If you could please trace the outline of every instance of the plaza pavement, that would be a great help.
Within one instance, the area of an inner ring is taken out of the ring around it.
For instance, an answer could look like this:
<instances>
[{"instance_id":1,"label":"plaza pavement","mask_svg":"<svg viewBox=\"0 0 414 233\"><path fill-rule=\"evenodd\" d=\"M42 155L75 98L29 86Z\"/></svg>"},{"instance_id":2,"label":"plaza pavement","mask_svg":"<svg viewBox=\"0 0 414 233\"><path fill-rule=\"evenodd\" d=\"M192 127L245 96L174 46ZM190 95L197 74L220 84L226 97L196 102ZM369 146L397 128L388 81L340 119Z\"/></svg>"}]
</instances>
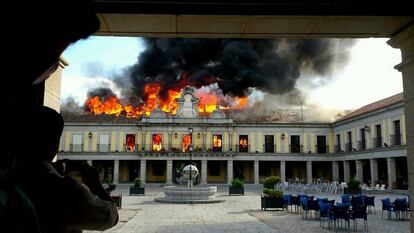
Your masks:
<instances>
[{"instance_id":1,"label":"plaza pavement","mask_svg":"<svg viewBox=\"0 0 414 233\"><path fill-rule=\"evenodd\" d=\"M260 201L261 187L254 185L245 185L246 196L228 196L227 186L219 185L217 198L225 199L225 202L212 204L168 204L155 202L154 197L163 197L162 188L157 185L146 185L146 196L129 196L129 185L118 185L116 193L123 193L122 207L119 211L120 220L117 226L104 232L141 233L171 233L175 232L192 233L227 233L231 232L252 233L267 233L320 232L336 232L328 229L325 222L325 229L321 228L317 219L303 220L301 214L293 211L260 211ZM371 212L368 216L369 232L388 233L410 233L410 220L395 220L394 213L391 220L386 219L386 212L384 212L384 220L381 219L381 198L390 197L392 201L397 197L402 197L402 195L387 193L375 194L376 215ZM319 197L340 200L340 195L315 195ZM363 221L358 220L358 232L363 232ZM354 232L352 220L351 222L351 232ZM344 229L339 230L343 232L348 232Z\"/></svg>"}]
</instances>

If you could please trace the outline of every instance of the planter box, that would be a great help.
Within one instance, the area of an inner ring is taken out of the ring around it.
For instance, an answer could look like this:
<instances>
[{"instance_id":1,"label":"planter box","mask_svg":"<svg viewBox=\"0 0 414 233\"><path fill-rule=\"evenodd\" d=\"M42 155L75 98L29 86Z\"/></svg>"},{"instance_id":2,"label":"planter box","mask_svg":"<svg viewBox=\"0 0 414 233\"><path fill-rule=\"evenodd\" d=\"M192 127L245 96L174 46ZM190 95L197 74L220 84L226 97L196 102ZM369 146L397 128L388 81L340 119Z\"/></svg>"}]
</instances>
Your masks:
<instances>
[{"instance_id":1,"label":"planter box","mask_svg":"<svg viewBox=\"0 0 414 233\"><path fill-rule=\"evenodd\" d=\"M354 189L344 188L344 194L361 194L361 189Z\"/></svg>"},{"instance_id":2,"label":"planter box","mask_svg":"<svg viewBox=\"0 0 414 233\"><path fill-rule=\"evenodd\" d=\"M283 197L272 197L262 196L261 199L261 209L264 210L262 209L266 210L268 208L277 208L286 209L286 206L284 202Z\"/></svg>"},{"instance_id":3,"label":"planter box","mask_svg":"<svg viewBox=\"0 0 414 233\"><path fill-rule=\"evenodd\" d=\"M244 188L239 188L231 187L230 185L229 190L229 195L244 195Z\"/></svg>"},{"instance_id":4,"label":"planter box","mask_svg":"<svg viewBox=\"0 0 414 233\"><path fill-rule=\"evenodd\" d=\"M111 194L110 196L114 201L117 207L120 209L122 208L122 194L117 195Z\"/></svg>"},{"instance_id":5,"label":"planter box","mask_svg":"<svg viewBox=\"0 0 414 233\"><path fill-rule=\"evenodd\" d=\"M145 188L143 187L138 187L140 188L134 187L130 187L130 196L134 194L137 195L145 195Z\"/></svg>"}]
</instances>

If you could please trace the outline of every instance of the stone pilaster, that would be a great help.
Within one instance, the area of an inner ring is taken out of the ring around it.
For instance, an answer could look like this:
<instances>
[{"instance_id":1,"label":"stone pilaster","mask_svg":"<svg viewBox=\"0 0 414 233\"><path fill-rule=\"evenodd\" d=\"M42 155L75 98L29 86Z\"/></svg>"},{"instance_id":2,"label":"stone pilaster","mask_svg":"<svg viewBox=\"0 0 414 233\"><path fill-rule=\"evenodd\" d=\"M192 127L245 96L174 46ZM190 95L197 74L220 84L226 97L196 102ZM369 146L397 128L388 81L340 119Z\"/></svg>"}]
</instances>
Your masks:
<instances>
[{"instance_id":1,"label":"stone pilaster","mask_svg":"<svg viewBox=\"0 0 414 233\"><path fill-rule=\"evenodd\" d=\"M207 184L207 160L202 160L201 163L201 184Z\"/></svg>"},{"instance_id":2,"label":"stone pilaster","mask_svg":"<svg viewBox=\"0 0 414 233\"><path fill-rule=\"evenodd\" d=\"M312 172L312 161L308 161L306 162L306 166L307 182L309 184L313 183L312 182L313 177Z\"/></svg>"},{"instance_id":3,"label":"stone pilaster","mask_svg":"<svg viewBox=\"0 0 414 233\"><path fill-rule=\"evenodd\" d=\"M370 169L371 179L370 177L371 181L371 186L374 187L378 181L378 164L377 159L370 159Z\"/></svg>"},{"instance_id":4,"label":"stone pilaster","mask_svg":"<svg viewBox=\"0 0 414 233\"><path fill-rule=\"evenodd\" d=\"M230 184L231 184L231 182L233 179L233 160L228 160L227 163L227 183Z\"/></svg>"},{"instance_id":5,"label":"stone pilaster","mask_svg":"<svg viewBox=\"0 0 414 233\"><path fill-rule=\"evenodd\" d=\"M171 160L167 160L167 169L166 173L167 171L166 178L166 184L172 184L173 166L173 161Z\"/></svg>"},{"instance_id":6,"label":"stone pilaster","mask_svg":"<svg viewBox=\"0 0 414 233\"><path fill-rule=\"evenodd\" d=\"M280 161L280 173L282 182L286 182L286 162L284 161Z\"/></svg>"},{"instance_id":7,"label":"stone pilaster","mask_svg":"<svg viewBox=\"0 0 414 233\"><path fill-rule=\"evenodd\" d=\"M140 177L142 184L145 184L146 182L146 160L141 160L140 163Z\"/></svg>"}]
</instances>

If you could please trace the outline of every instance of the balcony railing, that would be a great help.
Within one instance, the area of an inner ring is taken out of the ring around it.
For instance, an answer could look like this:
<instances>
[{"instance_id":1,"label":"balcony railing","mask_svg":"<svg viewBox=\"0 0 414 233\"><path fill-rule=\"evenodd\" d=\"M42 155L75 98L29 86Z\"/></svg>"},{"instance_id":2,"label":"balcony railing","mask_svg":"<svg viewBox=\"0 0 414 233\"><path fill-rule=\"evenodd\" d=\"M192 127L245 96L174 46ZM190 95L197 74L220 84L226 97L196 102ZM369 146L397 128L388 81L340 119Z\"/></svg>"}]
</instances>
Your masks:
<instances>
[{"instance_id":1,"label":"balcony railing","mask_svg":"<svg viewBox=\"0 0 414 233\"><path fill-rule=\"evenodd\" d=\"M372 138L373 148L381 148L382 146L382 138Z\"/></svg>"},{"instance_id":2,"label":"balcony railing","mask_svg":"<svg viewBox=\"0 0 414 233\"><path fill-rule=\"evenodd\" d=\"M73 152L83 152L83 148L84 144L70 144L70 151Z\"/></svg>"},{"instance_id":3,"label":"balcony railing","mask_svg":"<svg viewBox=\"0 0 414 233\"><path fill-rule=\"evenodd\" d=\"M339 144L340 145L335 145L334 148L334 152L336 153L340 153L344 152L342 149L341 145Z\"/></svg>"},{"instance_id":4,"label":"balcony railing","mask_svg":"<svg viewBox=\"0 0 414 233\"><path fill-rule=\"evenodd\" d=\"M276 145L270 144L263 144L263 151L266 153L272 153L276 152Z\"/></svg>"},{"instance_id":5,"label":"balcony railing","mask_svg":"<svg viewBox=\"0 0 414 233\"><path fill-rule=\"evenodd\" d=\"M110 152L110 144L97 144L97 151L100 152Z\"/></svg>"},{"instance_id":6,"label":"balcony railing","mask_svg":"<svg viewBox=\"0 0 414 233\"><path fill-rule=\"evenodd\" d=\"M329 145L323 146L321 146L315 145L315 149L316 153L328 153L329 151Z\"/></svg>"},{"instance_id":7,"label":"balcony railing","mask_svg":"<svg viewBox=\"0 0 414 233\"><path fill-rule=\"evenodd\" d=\"M352 143L345 143L345 151L348 152L352 152L353 148L352 147Z\"/></svg>"},{"instance_id":8,"label":"balcony railing","mask_svg":"<svg viewBox=\"0 0 414 233\"><path fill-rule=\"evenodd\" d=\"M401 139L401 134L398 134L394 135L390 135L390 138L391 146L398 146L402 144Z\"/></svg>"},{"instance_id":9,"label":"balcony railing","mask_svg":"<svg viewBox=\"0 0 414 233\"><path fill-rule=\"evenodd\" d=\"M302 153L303 151L303 145L294 144L290 144L289 147L290 149L290 153Z\"/></svg>"},{"instance_id":10,"label":"balcony railing","mask_svg":"<svg viewBox=\"0 0 414 233\"><path fill-rule=\"evenodd\" d=\"M288 151L285 151L282 146L281 151L277 152L277 148L276 145L270 145L262 144L262 150L258 150L251 148L250 143L245 149L238 144L231 145L227 144L222 144L221 147L214 147L211 143L206 145L198 145L193 148L193 153L252 153L261 153L304 153L302 145L289 144ZM183 151L183 145L181 144L163 145L160 150L154 150L152 144L143 145L139 144L135 144L135 148L133 147L128 149L125 143L119 149L111 150L111 144L96 144L96 151L103 153L121 152L128 153L146 152L161 153L187 153L190 151ZM334 153L338 153L362 151L372 149L386 148L390 146L395 146L401 145L401 136L390 135L391 139L391 145L385 143L381 146L377 138L372 138L373 147L367 148L360 139L357 143L358 146L352 148L352 143L345 143L345 150L340 147L340 145L334 145ZM84 152L93 152L93 146L88 148L88 150L84 151L84 144L70 144L69 152L79 153ZM320 154L330 153L328 144L324 147L322 146L314 145L314 152ZM61 152L65 152L63 149Z\"/></svg>"},{"instance_id":11,"label":"balcony railing","mask_svg":"<svg viewBox=\"0 0 414 233\"><path fill-rule=\"evenodd\" d=\"M134 146L127 146L127 144L123 144L123 147L121 151L124 152L137 152L139 147L139 144L134 144Z\"/></svg>"},{"instance_id":12,"label":"balcony railing","mask_svg":"<svg viewBox=\"0 0 414 233\"><path fill-rule=\"evenodd\" d=\"M358 142L358 150L361 151L366 150L366 141L360 140Z\"/></svg>"}]
</instances>

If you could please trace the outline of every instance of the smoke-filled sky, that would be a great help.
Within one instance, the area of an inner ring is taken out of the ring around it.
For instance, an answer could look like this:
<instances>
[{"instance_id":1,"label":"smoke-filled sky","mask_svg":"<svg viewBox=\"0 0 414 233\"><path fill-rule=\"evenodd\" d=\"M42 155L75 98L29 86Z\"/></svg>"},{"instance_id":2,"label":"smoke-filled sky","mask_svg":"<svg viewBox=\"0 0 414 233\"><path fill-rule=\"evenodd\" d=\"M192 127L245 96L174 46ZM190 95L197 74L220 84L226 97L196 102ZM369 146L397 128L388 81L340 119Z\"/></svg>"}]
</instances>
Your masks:
<instances>
[{"instance_id":1,"label":"smoke-filled sky","mask_svg":"<svg viewBox=\"0 0 414 233\"><path fill-rule=\"evenodd\" d=\"M62 81L62 101L71 96L82 105L89 92L97 87L109 88L115 93L133 102L140 98L145 84L155 81L162 84L160 96L164 94L162 86L172 87L181 81L198 87L210 84L221 91L222 95L237 96L249 95L252 101L260 101L275 108L293 106L301 103L306 106L312 106L330 114L336 110L353 109L403 91L401 74L392 68L400 62L400 52L388 46L385 39L341 40L337 39L295 40L282 39L276 40L242 40L146 39L121 37L90 37L71 46L64 53L64 57L70 65L64 69Z\"/></svg>"}]
</instances>

